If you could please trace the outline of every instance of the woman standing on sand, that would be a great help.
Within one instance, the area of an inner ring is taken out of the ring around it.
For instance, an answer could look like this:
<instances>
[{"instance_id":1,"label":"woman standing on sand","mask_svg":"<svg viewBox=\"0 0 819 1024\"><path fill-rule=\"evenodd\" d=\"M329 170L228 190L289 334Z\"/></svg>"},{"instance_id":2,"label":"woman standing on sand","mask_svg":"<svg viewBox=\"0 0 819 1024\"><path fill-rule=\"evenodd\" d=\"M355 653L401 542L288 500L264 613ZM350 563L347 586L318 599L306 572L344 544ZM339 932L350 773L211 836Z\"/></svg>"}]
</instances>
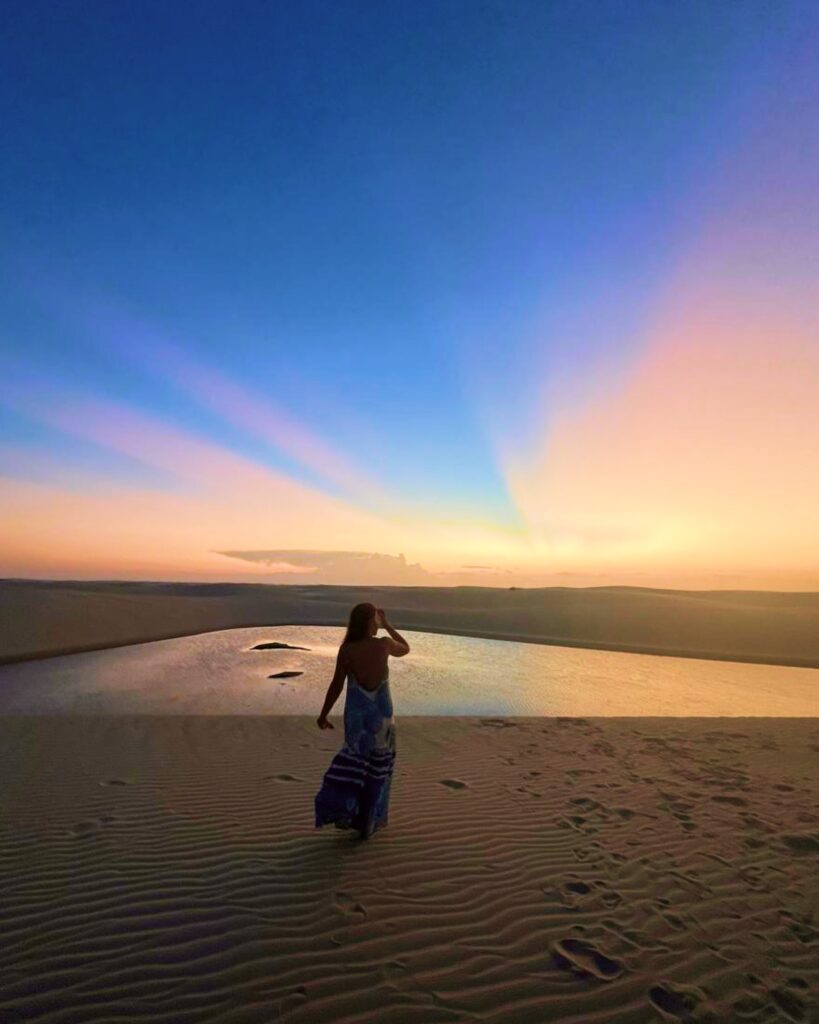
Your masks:
<instances>
[{"instance_id":1,"label":"woman standing on sand","mask_svg":"<svg viewBox=\"0 0 819 1024\"><path fill-rule=\"evenodd\" d=\"M344 715L344 745L333 758L315 798L315 823L317 828L330 823L341 829L355 828L365 840L387 823L390 789L395 757L395 733L393 708L389 685L389 656L403 657L410 652L409 645L389 623L383 610L365 602L356 605L351 611L345 638L339 648L335 669L317 725L322 729L334 728L327 716L341 693L346 676L347 688ZM380 627L390 634L386 637L376 636Z\"/></svg>"}]
</instances>

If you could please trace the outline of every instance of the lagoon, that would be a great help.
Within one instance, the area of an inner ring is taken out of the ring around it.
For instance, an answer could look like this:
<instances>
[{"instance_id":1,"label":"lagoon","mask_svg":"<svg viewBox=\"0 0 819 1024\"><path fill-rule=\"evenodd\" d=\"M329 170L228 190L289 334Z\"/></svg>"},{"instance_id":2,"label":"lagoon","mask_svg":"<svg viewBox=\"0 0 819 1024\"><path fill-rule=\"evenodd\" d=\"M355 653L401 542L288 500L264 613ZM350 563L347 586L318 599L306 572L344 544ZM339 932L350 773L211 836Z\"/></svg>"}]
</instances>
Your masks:
<instances>
[{"instance_id":1,"label":"lagoon","mask_svg":"<svg viewBox=\"0 0 819 1024\"><path fill-rule=\"evenodd\" d=\"M815 717L819 712L819 670L571 648L402 630L413 650L406 659L390 659L391 686L396 715L591 716ZM0 666L0 714L317 715L333 671L343 627L280 626L239 628ZM283 643L308 649L253 649L262 643ZM343 693L331 716L341 717Z\"/></svg>"}]
</instances>

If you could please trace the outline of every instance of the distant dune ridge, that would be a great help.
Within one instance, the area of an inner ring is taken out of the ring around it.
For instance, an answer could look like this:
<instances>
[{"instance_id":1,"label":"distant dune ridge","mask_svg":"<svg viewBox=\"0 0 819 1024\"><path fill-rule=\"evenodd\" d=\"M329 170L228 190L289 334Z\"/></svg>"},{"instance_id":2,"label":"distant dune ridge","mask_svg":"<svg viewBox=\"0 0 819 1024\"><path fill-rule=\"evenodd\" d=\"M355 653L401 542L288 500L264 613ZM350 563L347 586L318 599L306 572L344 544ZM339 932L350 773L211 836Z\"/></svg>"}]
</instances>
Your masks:
<instances>
[{"instance_id":1,"label":"distant dune ridge","mask_svg":"<svg viewBox=\"0 0 819 1024\"><path fill-rule=\"evenodd\" d=\"M386 608L398 628L581 647L812 667L819 667L819 592L691 591L632 587L504 589L493 587L415 587L82 581L0 580L0 663L148 641L236 627L276 625L343 625L353 604L367 600Z\"/></svg>"}]
</instances>

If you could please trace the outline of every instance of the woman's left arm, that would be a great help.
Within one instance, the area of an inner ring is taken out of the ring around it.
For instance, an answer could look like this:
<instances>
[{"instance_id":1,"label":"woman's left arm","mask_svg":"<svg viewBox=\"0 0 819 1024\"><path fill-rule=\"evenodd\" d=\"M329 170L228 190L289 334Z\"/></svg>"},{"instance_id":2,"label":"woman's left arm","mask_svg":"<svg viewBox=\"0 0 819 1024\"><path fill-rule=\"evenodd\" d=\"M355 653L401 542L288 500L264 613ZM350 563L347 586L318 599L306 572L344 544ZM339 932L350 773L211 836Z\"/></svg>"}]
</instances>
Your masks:
<instances>
[{"instance_id":1,"label":"woman's left arm","mask_svg":"<svg viewBox=\"0 0 819 1024\"><path fill-rule=\"evenodd\" d=\"M320 728L325 729L335 727L326 719L343 689L346 676L346 668L341 647L340 646L337 657L335 671L327 692L323 707L317 722Z\"/></svg>"}]
</instances>

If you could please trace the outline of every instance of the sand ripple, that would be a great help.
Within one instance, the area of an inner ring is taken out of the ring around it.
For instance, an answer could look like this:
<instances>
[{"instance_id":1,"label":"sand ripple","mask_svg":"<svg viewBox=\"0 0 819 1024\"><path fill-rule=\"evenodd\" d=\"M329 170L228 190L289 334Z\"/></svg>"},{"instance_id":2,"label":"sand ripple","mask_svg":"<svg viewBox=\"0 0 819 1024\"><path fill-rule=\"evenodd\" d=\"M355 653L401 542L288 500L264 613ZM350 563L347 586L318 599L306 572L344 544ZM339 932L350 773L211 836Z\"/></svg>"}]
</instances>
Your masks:
<instances>
[{"instance_id":1,"label":"sand ripple","mask_svg":"<svg viewBox=\"0 0 819 1024\"><path fill-rule=\"evenodd\" d=\"M0 914L0 1023L140 1021L323 1024L434 1024L438 1022L701 1022L816 1022L819 1018L817 720L401 718L390 825L366 844L347 833L312 829L312 796L337 745L305 718L223 717L39 717L0 718Z\"/></svg>"}]
</instances>

